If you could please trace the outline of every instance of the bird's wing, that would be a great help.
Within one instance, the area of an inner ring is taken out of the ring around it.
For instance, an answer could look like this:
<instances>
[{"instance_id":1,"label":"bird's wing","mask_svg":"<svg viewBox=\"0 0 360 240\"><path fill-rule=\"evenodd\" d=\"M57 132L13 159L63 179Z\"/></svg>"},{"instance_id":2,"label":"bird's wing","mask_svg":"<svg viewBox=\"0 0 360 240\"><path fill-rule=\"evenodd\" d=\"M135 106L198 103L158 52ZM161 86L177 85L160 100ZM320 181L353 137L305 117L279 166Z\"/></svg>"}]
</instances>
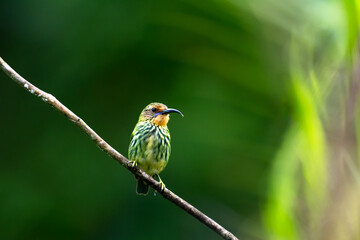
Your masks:
<instances>
[{"instance_id":1,"label":"bird's wing","mask_svg":"<svg viewBox=\"0 0 360 240\"><path fill-rule=\"evenodd\" d=\"M148 125L146 122L138 122L135 127L131 135L130 140L131 141L132 141L135 135L140 132L144 132L142 131L149 126Z\"/></svg>"},{"instance_id":2,"label":"bird's wing","mask_svg":"<svg viewBox=\"0 0 360 240\"><path fill-rule=\"evenodd\" d=\"M130 138L130 142L132 140L135 134L134 135L134 131L133 131Z\"/></svg>"},{"instance_id":3,"label":"bird's wing","mask_svg":"<svg viewBox=\"0 0 360 240\"><path fill-rule=\"evenodd\" d=\"M130 140L131 141L134 137L136 133L138 130L140 123L137 123L131 135Z\"/></svg>"}]
</instances>

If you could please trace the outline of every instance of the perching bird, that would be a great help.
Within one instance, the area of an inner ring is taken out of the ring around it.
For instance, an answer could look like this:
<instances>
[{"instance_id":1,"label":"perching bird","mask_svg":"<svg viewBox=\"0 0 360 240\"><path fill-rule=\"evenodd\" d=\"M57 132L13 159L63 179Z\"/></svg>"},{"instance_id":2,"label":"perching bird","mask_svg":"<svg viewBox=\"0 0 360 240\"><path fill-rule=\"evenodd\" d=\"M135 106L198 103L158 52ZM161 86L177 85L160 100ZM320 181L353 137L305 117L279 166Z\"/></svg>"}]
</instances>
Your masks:
<instances>
[{"instance_id":1,"label":"perching bird","mask_svg":"<svg viewBox=\"0 0 360 240\"><path fill-rule=\"evenodd\" d=\"M158 174L163 171L168 162L171 150L170 141L170 134L167 125L170 113L178 113L184 115L178 110L169 108L165 105L160 103L151 103L141 112L138 123L136 125L132 133L128 156L131 162L139 167L151 176L157 176L162 187L164 190L165 185ZM147 195L149 190L148 185L140 179L137 179L137 185L136 190L137 194Z\"/></svg>"}]
</instances>

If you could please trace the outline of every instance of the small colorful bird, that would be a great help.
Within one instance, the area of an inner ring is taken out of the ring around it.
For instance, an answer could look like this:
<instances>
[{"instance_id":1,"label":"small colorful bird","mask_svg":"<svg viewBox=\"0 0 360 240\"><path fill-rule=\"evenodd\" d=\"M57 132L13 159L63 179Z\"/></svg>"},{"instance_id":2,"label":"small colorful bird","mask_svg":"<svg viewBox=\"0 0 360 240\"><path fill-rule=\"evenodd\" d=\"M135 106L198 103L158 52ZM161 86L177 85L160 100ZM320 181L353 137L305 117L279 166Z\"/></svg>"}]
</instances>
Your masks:
<instances>
[{"instance_id":1,"label":"small colorful bird","mask_svg":"<svg viewBox=\"0 0 360 240\"><path fill-rule=\"evenodd\" d=\"M164 190L165 186L160 177L159 174L166 166L171 152L170 137L170 133L167 126L169 119L169 113L178 113L183 116L183 114L178 110L169 108L165 105L160 103L151 103L141 112L138 123L136 125L132 133L128 155L131 162L133 162L133 166L137 165L143 170L151 176L157 176L161 185ZM137 179L137 185L136 190L137 194L147 195L149 191L148 185L140 179Z\"/></svg>"}]
</instances>

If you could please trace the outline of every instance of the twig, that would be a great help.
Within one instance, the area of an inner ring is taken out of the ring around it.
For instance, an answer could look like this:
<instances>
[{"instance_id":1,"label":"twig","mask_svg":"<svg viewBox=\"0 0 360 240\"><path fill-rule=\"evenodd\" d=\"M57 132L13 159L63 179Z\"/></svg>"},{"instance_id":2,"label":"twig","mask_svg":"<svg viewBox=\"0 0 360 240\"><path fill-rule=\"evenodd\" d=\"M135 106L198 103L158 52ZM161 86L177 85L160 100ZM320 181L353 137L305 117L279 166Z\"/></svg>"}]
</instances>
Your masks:
<instances>
[{"instance_id":1,"label":"twig","mask_svg":"<svg viewBox=\"0 0 360 240\"><path fill-rule=\"evenodd\" d=\"M17 73L0 57L0 68L14 81L34 95L41 98L45 102L49 104L62 113L71 121L73 122L95 142L95 144L99 146L101 150L105 151L109 156L117 161L139 178L140 178L146 182L154 189L158 192L165 198L169 200L213 230L225 239L232 240L238 240L235 236L220 225L193 206L166 188L162 192L161 185L146 173L139 168L135 167L132 167L132 163L128 159L118 152L105 141L81 119L52 95L41 90L26 80Z\"/></svg>"}]
</instances>

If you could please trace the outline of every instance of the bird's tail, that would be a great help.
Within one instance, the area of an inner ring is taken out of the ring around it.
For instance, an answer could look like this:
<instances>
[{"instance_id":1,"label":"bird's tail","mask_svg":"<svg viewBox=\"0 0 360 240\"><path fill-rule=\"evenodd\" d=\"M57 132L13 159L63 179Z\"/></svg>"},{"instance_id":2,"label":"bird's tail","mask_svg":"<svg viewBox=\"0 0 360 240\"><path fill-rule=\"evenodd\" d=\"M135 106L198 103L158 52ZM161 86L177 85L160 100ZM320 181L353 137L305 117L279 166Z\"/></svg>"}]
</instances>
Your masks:
<instances>
[{"instance_id":1,"label":"bird's tail","mask_svg":"<svg viewBox=\"0 0 360 240\"><path fill-rule=\"evenodd\" d=\"M136 193L140 195L147 195L149 191L149 187L143 180L139 179L137 179Z\"/></svg>"}]
</instances>

